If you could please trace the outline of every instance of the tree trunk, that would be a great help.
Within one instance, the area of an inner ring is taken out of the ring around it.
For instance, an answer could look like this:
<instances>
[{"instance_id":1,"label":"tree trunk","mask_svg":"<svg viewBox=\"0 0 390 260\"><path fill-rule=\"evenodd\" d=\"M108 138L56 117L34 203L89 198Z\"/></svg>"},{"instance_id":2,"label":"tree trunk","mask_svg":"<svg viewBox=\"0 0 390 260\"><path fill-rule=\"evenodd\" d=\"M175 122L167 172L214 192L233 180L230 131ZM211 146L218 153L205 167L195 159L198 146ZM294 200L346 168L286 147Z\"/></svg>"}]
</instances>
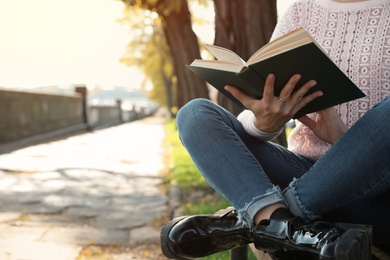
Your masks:
<instances>
[{"instance_id":1,"label":"tree trunk","mask_svg":"<svg viewBox=\"0 0 390 260\"><path fill-rule=\"evenodd\" d=\"M215 12L215 44L232 50L242 57L245 61L256 51L264 45L268 43L277 22L277 6L275 0L248 0L244 1L236 0L227 1L223 0L214 0ZM217 99L219 104L224 107L235 115L237 115L243 110L223 95L219 94ZM276 142L286 146L286 140L285 135L280 135Z\"/></svg>"},{"instance_id":2,"label":"tree trunk","mask_svg":"<svg viewBox=\"0 0 390 260\"><path fill-rule=\"evenodd\" d=\"M205 98L209 98L207 86L205 82L185 67L186 64L190 64L193 60L200 57L200 50L197 37L192 28L191 19L191 15L188 8L187 1L183 0L180 0L179 8L171 11L165 16L163 11L159 16L163 16L164 26L164 30L168 45L171 51L173 59L175 73L177 77L177 84L178 88L177 93L177 103L179 108L192 99L201 97Z\"/></svg>"},{"instance_id":3,"label":"tree trunk","mask_svg":"<svg viewBox=\"0 0 390 260\"><path fill-rule=\"evenodd\" d=\"M186 103L192 99L197 98L209 98L209 95L206 82L187 69L185 65L190 63L195 59L200 57L200 50L197 37L192 29L191 16L187 2L187 0L157 0L153 1L145 0L121 0L128 6L132 6L146 10L149 10L157 13L161 19L164 32L172 57L174 69L174 73L176 77L177 95L177 105L179 109L181 107Z\"/></svg>"}]
</instances>

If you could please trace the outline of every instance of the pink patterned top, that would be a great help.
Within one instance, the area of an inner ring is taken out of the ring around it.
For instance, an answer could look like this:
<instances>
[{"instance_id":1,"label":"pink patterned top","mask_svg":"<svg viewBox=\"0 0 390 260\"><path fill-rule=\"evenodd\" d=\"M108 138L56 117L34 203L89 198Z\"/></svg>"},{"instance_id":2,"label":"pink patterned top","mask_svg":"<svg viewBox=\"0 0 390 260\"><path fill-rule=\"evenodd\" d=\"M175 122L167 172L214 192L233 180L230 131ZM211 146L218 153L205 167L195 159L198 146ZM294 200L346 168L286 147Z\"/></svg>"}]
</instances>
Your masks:
<instances>
[{"instance_id":1,"label":"pink patterned top","mask_svg":"<svg viewBox=\"0 0 390 260\"><path fill-rule=\"evenodd\" d=\"M349 126L353 125L362 115L376 103L390 95L390 0L373 0L351 3L340 3L329 0L297 0L289 8L276 27L271 40L300 27L304 27L316 40L334 61L367 96L354 101L342 104L336 107L343 121ZM329 149L330 145L316 137L309 128L297 121L297 124L288 140L288 148L294 152L313 159L318 159ZM253 130L253 112L245 111L237 117L242 123L247 132L262 139L262 133Z\"/></svg>"}]
</instances>

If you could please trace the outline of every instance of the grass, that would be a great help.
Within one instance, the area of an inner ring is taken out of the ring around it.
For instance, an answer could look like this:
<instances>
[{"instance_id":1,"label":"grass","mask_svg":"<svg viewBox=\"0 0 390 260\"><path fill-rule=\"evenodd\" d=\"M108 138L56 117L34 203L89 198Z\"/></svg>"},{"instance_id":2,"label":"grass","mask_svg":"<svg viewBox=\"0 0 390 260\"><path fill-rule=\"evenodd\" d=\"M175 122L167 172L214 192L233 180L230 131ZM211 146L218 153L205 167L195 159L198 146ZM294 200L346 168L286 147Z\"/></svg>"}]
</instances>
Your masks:
<instances>
[{"instance_id":1,"label":"grass","mask_svg":"<svg viewBox=\"0 0 390 260\"><path fill-rule=\"evenodd\" d=\"M167 132L166 144L170 151L170 174L164 179L167 184L175 182L181 191L183 199L182 203L183 213L187 215L206 214L211 214L230 205L226 200L212 190L197 169L191 158L181 143L177 132L175 120L170 119L165 123L166 134ZM222 260L229 259L229 250L206 257L200 259L204 260ZM248 260L254 260L256 259L249 247L248 248Z\"/></svg>"}]
</instances>

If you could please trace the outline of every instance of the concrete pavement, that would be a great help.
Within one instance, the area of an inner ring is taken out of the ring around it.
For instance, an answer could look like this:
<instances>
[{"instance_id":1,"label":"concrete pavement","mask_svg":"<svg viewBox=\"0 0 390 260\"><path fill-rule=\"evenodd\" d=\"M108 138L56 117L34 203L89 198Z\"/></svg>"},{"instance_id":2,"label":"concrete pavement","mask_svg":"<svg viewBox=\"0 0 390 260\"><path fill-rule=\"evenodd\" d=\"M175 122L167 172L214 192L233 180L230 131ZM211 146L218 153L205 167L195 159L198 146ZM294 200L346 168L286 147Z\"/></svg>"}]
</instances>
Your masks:
<instances>
[{"instance_id":1,"label":"concrete pavement","mask_svg":"<svg viewBox=\"0 0 390 260\"><path fill-rule=\"evenodd\" d=\"M163 155L164 151L163 140L165 135L163 125L165 119L159 115L149 118L71 137L66 139L33 146L5 154L0 155L0 260L70 260L76 258L83 246L90 244L106 245L115 244L122 245L159 237L159 228L152 223L168 211L168 199L159 188L161 181L161 173L164 169Z\"/></svg>"}]
</instances>

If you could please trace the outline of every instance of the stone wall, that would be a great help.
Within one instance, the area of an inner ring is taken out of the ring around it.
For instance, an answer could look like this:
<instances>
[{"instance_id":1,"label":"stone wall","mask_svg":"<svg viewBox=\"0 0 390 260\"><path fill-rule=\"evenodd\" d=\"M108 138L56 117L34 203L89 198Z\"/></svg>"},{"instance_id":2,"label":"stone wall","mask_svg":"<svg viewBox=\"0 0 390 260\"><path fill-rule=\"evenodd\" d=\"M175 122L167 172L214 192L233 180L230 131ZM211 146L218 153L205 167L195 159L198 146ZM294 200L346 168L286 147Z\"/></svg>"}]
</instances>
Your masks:
<instances>
[{"instance_id":1,"label":"stone wall","mask_svg":"<svg viewBox=\"0 0 390 260\"><path fill-rule=\"evenodd\" d=\"M0 89L0 154L55 138L62 138L67 135L71 135L84 132L91 130L133 121L153 114L156 111L145 111L145 108L122 109L122 104L119 99L116 105L108 106L87 105L87 88L84 86L77 86L74 94L49 94L18 91Z\"/></svg>"},{"instance_id":2,"label":"stone wall","mask_svg":"<svg viewBox=\"0 0 390 260\"><path fill-rule=\"evenodd\" d=\"M120 122L121 120L121 108L118 106L91 106L89 107L88 108L88 120L89 126L95 128L95 127L107 125Z\"/></svg>"},{"instance_id":3,"label":"stone wall","mask_svg":"<svg viewBox=\"0 0 390 260\"><path fill-rule=\"evenodd\" d=\"M68 95L59 95L35 93L6 90L0 90L0 144L17 141L26 138L82 124L84 124L82 115L83 109L82 97L80 94Z\"/></svg>"}]
</instances>

